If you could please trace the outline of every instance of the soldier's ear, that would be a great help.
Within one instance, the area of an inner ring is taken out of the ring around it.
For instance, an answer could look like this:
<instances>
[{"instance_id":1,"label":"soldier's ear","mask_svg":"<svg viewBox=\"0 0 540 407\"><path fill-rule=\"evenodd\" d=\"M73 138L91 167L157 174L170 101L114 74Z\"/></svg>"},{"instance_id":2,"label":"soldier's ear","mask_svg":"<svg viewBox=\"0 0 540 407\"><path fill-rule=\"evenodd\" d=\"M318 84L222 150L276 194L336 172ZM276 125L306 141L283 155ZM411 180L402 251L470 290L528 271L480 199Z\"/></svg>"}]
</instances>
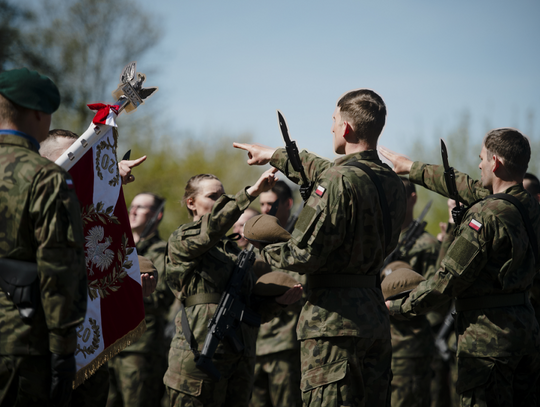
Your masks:
<instances>
[{"instance_id":1,"label":"soldier's ear","mask_svg":"<svg viewBox=\"0 0 540 407\"><path fill-rule=\"evenodd\" d=\"M194 198L191 197L186 199L186 205L189 210L194 211L196 208L194 204Z\"/></svg>"},{"instance_id":2,"label":"soldier's ear","mask_svg":"<svg viewBox=\"0 0 540 407\"><path fill-rule=\"evenodd\" d=\"M344 121L345 128L344 133L344 137L350 133L352 129L350 125L347 121Z\"/></svg>"},{"instance_id":3,"label":"soldier's ear","mask_svg":"<svg viewBox=\"0 0 540 407\"><path fill-rule=\"evenodd\" d=\"M502 165L502 163L500 159L495 155L493 155L492 162L492 172L496 172Z\"/></svg>"}]
</instances>

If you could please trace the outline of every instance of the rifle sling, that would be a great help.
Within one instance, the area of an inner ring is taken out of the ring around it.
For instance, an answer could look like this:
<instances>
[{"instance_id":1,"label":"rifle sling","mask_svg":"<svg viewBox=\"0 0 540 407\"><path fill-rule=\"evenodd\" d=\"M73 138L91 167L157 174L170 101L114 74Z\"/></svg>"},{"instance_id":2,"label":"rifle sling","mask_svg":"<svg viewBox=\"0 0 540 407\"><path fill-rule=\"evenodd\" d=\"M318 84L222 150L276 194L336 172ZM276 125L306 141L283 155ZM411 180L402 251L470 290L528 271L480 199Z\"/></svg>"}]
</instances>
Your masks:
<instances>
[{"instance_id":1,"label":"rifle sling","mask_svg":"<svg viewBox=\"0 0 540 407\"><path fill-rule=\"evenodd\" d=\"M527 292L520 292L518 293L504 294L490 295L481 297L471 298L456 299L455 304L455 308L457 312L459 312L480 309L504 307L525 305L527 300Z\"/></svg>"},{"instance_id":2,"label":"rifle sling","mask_svg":"<svg viewBox=\"0 0 540 407\"><path fill-rule=\"evenodd\" d=\"M386 251L389 246L392 235L392 222L388 205L385 193L380 179L370 167L365 164L361 162L356 161L352 161L345 164L347 166L353 166L358 168L365 172L369 177L377 189L380 203L383 215L384 236L385 242L384 251L386 255Z\"/></svg>"},{"instance_id":3,"label":"rifle sling","mask_svg":"<svg viewBox=\"0 0 540 407\"><path fill-rule=\"evenodd\" d=\"M309 289L322 288L374 288L378 287L376 275L366 275L344 274L324 274L320 275L307 275L307 282Z\"/></svg>"},{"instance_id":4,"label":"rifle sling","mask_svg":"<svg viewBox=\"0 0 540 407\"><path fill-rule=\"evenodd\" d=\"M511 195L503 193L499 193L486 197L489 198L502 199L507 201L513 204L517 208L520 213L523 220L526 231L529 239L529 243L531 244L534 258L535 258L535 264L538 264L538 247L537 236L532 228L532 224L525 208L521 202L518 199Z\"/></svg>"}]
</instances>

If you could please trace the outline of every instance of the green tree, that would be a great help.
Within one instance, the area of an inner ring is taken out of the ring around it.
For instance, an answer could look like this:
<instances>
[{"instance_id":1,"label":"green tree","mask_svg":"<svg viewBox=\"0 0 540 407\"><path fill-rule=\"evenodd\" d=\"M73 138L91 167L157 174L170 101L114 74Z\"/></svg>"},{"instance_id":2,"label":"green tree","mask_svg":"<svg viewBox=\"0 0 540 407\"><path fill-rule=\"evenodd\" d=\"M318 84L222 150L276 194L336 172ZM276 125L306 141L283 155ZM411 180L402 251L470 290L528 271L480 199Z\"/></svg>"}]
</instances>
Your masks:
<instances>
[{"instance_id":1,"label":"green tree","mask_svg":"<svg viewBox=\"0 0 540 407\"><path fill-rule=\"evenodd\" d=\"M166 239L180 225L190 221L187 210L182 202L185 187L189 178L199 173L210 173L216 175L223 183L226 193L234 195L243 188L254 183L263 171L260 167L251 167L247 165L245 152L232 148L233 141L251 142L251 136L247 134L235 137L219 134L213 134L204 136L189 134L173 137L159 129L159 125L155 127L148 125L133 133L130 125L119 127L121 144L119 148L121 157L124 151L131 148L131 159L147 154L147 160L133 171L136 181L124 187L125 198L128 205L136 194L143 192L153 192L166 198L165 214L159 228L162 238Z\"/></svg>"},{"instance_id":2,"label":"green tree","mask_svg":"<svg viewBox=\"0 0 540 407\"><path fill-rule=\"evenodd\" d=\"M142 13L130 0L50 0L34 1L24 0L16 3L6 2L9 6L33 15L19 24L19 34L21 38L10 57L9 62L11 66L25 66L35 69L48 76L58 85L62 98L62 105L53 118L53 127L66 128L80 134L85 130L94 114L87 107L88 102L111 101L111 92L116 88L123 67L143 55L160 38L159 26L152 16Z\"/></svg>"}]
</instances>

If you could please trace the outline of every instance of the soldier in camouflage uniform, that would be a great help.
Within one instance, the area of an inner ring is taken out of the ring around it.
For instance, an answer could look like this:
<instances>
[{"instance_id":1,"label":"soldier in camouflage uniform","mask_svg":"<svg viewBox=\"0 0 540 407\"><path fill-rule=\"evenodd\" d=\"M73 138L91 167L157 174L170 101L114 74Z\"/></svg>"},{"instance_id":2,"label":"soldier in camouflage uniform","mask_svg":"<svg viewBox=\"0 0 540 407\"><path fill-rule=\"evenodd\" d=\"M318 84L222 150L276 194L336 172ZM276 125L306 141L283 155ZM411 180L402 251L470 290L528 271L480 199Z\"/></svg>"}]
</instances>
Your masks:
<instances>
[{"instance_id":1,"label":"soldier in camouflage uniform","mask_svg":"<svg viewBox=\"0 0 540 407\"><path fill-rule=\"evenodd\" d=\"M437 305L455 298L457 315L456 328L458 334L457 355L458 378L457 388L462 406L528 406L535 405L534 387L540 374L540 330L529 299L529 291L538 269L526 224L531 224L533 238L540 231L540 206L523 188L522 181L530 156L529 141L517 130L504 128L490 131L485 138L480 155L481 181L474 181L465 174L456 172L456 181L460 199L471 206L464 216L456 236L435 276L417 287L406 299L387 303L391 313L410 317L421 314ZM410 173L410 180L448 197L448 190L443 176L444 168L412 161L383 149L383 154L392 161L397 173ZM512 195L521 203L529 220L524 220L516 206L508 201L489 197L490 193L501 193Z\"/></svg>"},{"instance_id":2,"label":"soldier in camouflage uniform","mask_svg":"<svg viewBox=\"0 0 540 407\"><path fill-rule=\"evenodd\" d=\"M430 385L432 374L431 364L435 348L433 335L427 317L422 315L408 321L402 321L390 316L390 325L392 340L392 390L391 403L392 407L430 406ZM400 252L399 260L409 263L414 271L424 276L434 275L440 245L436 238L425 230L416 240L407 253ZM404 239L413 222L413 213L417 198L415 186L408 179L402 178L407 200L407 209L400 236L400 242Z\"/></svg>"},{"instance_id":3,"label":"soldier in camouflage uniform","mask_svg":"<svg viewBox=\"0 0 540 407\"><path fill-rule=\"evenodd\" d=\"M281 406L300 406L302 402L300 387L301 372L300 367L300 348L296 333L296 328L303 302L299 302L290 306L270 322L261 325L257 340L257 355L255 369L255 378L250 407ZM275 215L283 226L287 225L293 204L292 190L284 181L277 181L275 186L269 191L262 193L259 198L262 213L266 214L270 212L273 203L279 198L278 210ZM306 277L294 272L284 270L280 270L288 273L297 281L305 285Z\"/></svg>"},{"instance_id":4,"label":"soldier in camouflage uniform","mask_svg":"<svg viewBox=\"0 0 540 407\"><path fill-rule=\"evenodd\" d=\"M165 272L165 264L166 242L159 238L158 225L163 216L163 207L164 199L153 194L146 192L135 196L129 208L130 223L138 254L151 260L158 272L158 280L155 292L150 296L144 298L146 331L137 341L129 346L108 362L109 366L111 379L107 406L158 406L166 390L163 383L163 377L167 369L167 357L168 345L165 341L164 334L166 319L169 308L174 300L174 296L166 283Z\"/></svg>"},{"instance_id":5,"label":"soldier in camouflage uniform","mask_svg":"<svg viewBox=\"0 0 540 407\"><path fill-rule=\"evenodd\" d=\"M217 305L234 269L239 251L237 246L224 236L248 206L262 192L273 186L275 169L265 171L254 186L242 190L235 195L225 195L221 182L214 175L202 174L191 178L187 184L184 201L194 221L179 227L170 237L166 262L167 282L183 305L176 319L177 330L169 352L169 366L164 378L171 406L247 406L251 392L255 359L255 343L258 328L240 323L236 333L243 341L245 349L238 354L228 341L220 342L212 361L222 376L218 382L196 367L194 355L201 351L208 331L208 323L216 311ZM254 282L254 274L248 273L244 281L243 293L246 304L250 305L249 298ZM301 297L301 288L293 288L277 300L287 305L292 293L293 302ZM190 334L181 328L183 315L187 320L192 337L191 344L187 338ZM273 309L269 310L270 315L282 308L272 299Z\"/></svg>"},{"instance_id":6,"label":"soldier in camouflage uniform","mask_svg":"<svg viewBox=\"0 0 540 407\"><path fill-rule=\"evenodd\" d=\"M333 163L303 150L300 156L307 178L314 183L312 192L299 217L290 242L267 245L261 254L274 267L306 274L309 292L298 323L297 334L301 344L302 381L303 401L305 405L319 406L348 405L385 406L389 401L391 353L391 341L388 315L377 280L385 257L396 247L406 208L405 194L402 182L379 158L376 149L378 138L385 124L386 108L382 98L373 91L362 89L348 92L338 102L333 117L334 150L338 154L346 154ZM234 147L246 149L249 154L248 164L270 164L280 170L295 183L303 182L300 174L292 169L286 150L268 148L257 145L235 143ZM385 237L385 222L379 194L375 184L365 171L349 164L363 162L378 176L389 209L390 231Z\"/></svg>"},{"instance_id":7,"label":"soldier in camouflage uniform","mask_svg":"<svg viewBox=\"0 0 540 407\"><path fill-rule=\"evenodd\" d=\"M36 304L36 313L30 321L23 322L15 305L5 292L0 292L0 405L13 406L64 406L68 404L76 368L74 354L77 345L76 326L83 322L86 310L87 284L83 249L84 240L80 209L71 178L67 172L38 154L39 143L47 138L52 113L59 107L60 96L55 85L47 78L27 69L19 69L0 73L0 188L2 195L0 202L0 259L13 259L37 264L38 286L40 303ZM0 275L7 269L2 264Z\"/></svg>"}]
</instances>

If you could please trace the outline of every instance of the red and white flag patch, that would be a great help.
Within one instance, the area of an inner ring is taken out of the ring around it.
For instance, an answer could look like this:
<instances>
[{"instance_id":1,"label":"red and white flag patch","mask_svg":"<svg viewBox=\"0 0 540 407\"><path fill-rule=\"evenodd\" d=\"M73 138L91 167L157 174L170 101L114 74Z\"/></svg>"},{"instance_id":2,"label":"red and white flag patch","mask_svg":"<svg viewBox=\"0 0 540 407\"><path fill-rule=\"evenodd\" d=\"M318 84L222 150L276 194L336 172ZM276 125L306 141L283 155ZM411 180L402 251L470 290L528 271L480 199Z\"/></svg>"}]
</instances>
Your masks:
<instances>
[{"instance_id":1,"label":"red and white flag patch","mask_svg":"<svg viewBox=\"0 0 540 407\"><path fill-rule=\"evenodd\" d=\"M325 194L326 189L320 185L317 187L316 194L321 197Z\"/></svg>"},{"instance_id":2,"label":"red and white flag patch","mask_svg":"<svg viewBox=\"0 0 540 407\"><path fill-rule=\"evenodd\" d=\"M73 189L75 188L72 180L70 179L66 179L66 183L69 189Z\"/></svg>"},{"instance_id":3,"label":"red and white flag patch","mask_svg":"<svg viewBox=\"0 0 540 407\"><path fill-rule=\"evenodd\" d=\"M478 221L474 219L472 219L469 224L469 226L473 229L478 232L480 231L483 225Z\"/></svg>"}]
</instances>

